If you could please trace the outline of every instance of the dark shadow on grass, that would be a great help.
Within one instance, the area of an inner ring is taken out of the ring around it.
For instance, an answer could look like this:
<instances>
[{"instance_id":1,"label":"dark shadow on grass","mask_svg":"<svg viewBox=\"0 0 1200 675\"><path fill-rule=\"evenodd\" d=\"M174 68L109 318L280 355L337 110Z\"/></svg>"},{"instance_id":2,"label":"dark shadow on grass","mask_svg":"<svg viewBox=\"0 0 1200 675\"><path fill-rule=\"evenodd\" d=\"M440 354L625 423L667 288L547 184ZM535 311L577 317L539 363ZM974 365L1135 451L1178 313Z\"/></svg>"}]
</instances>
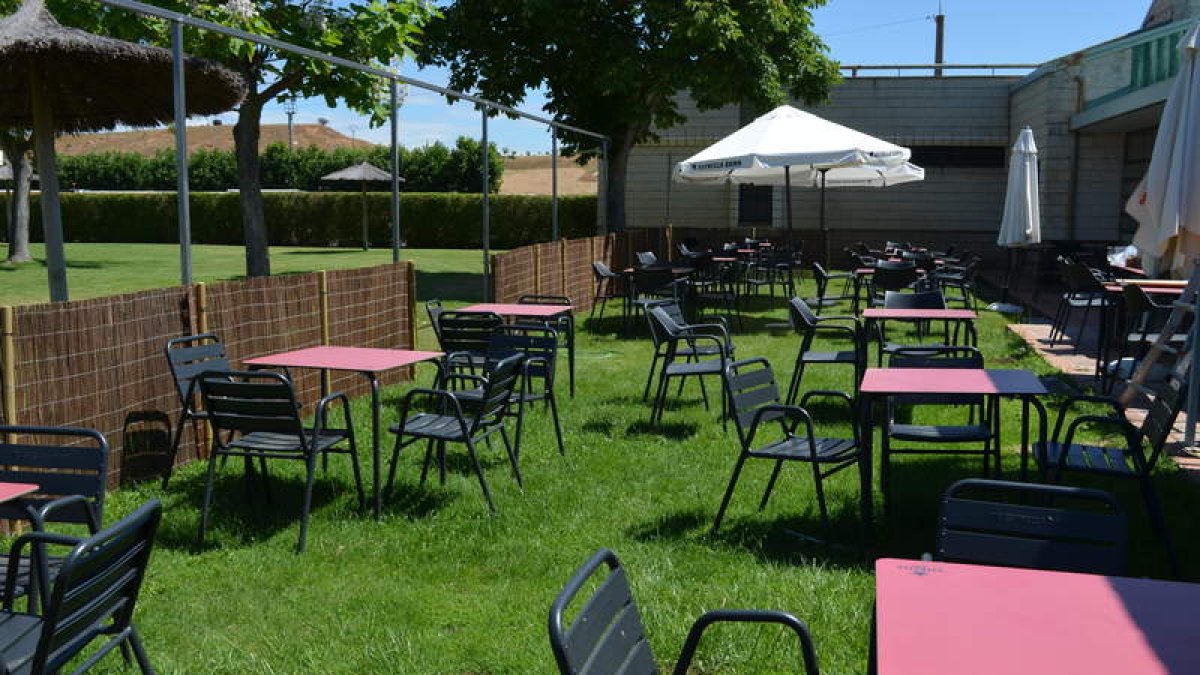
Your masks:
<instances>
[{"instance_id":1,"label":"dark shadow on grass","mask_svg":"<svg viewBox=\"0 0 1200 675\"><path fill-rule=\"evenodd\" d=\"M461 272L431 272L418 269L416 273L417 291L417 300L423 302L435 298L451 302L483 302L483 279L482 274Z\"/></svg>"},{"instance_id":2,"label":"dark shadow on grass","mask_svg":"<svg viewBox=\"0 0 1200 675\"><path fill-rule=\"evenodd\" d=\"M626 434L630 436L644 435L668 438L672 440L684 440L697 434L699 427L695 423L665 422L654 424L644 420L640 420L630 424L626 429Z\"/></svg>"},{"instance_id":3,"label":"dark shadow on grass","mask_svg":"<svg viewBox=\"0 0 1200 675\"><path fill-rule=\"evenodd\" d=\"M193 517L180 519L172 518L165 520L156 538L157 545L191 552L219 548L252 546L286 529L299 526L304 488L303 474L294 470L287 471L277 463L268 464L270 496L268 501L260 481L256 477L251 492L247 491L240 461L230 460L224 468L217 468L209 519L209 532L204 542L198 545L197 536L206 476L202 471L185 479L178 477L171 482L171 492L178 496L171 509L176 511L190 509ZM324 518L323 508L343 495L354 496L354 486L318 472L313 492L310 522Z\"/></svg>"},{"instance_id":4,"label":"dark shadow on grass","mask_svg":"<svg viewBox=\"0 0 1200 675\"><path fill-rule=\"evenodd\" d=\"M585 422L580 428L584 432L600 434L606 436L611 436L615 428L615 424L610 420L592 420Z\"/></svg>"},{"instance_id":5,"label":"dark shadow on grass","mask_svg":"<svg viewBox=\"0 0 1200 675\"><path fill-rule=\"evenodd\" d=\"M171 462L171 445L173 430L170 418L165 412L154 410L132 412L126 415L123 426L122 438L120 480L123 486L151 478L163 475Z\"/></svg>"},{"instance_id":6,"label":"dark shadow on grass","mask_svg":"<svg viewBox=\"0 0 1200 675\"><path fill-rule=\"evenodd\" d=\"M384 499L383 512L390 515L399 515L411 520L419 520L432 515L462 496L457 493L439 487L431 486L428 482L424 485L415 482L397 485Z\"/></svg>"},{"instance_id":7,"label":"dark shadow on grass","mask_svg":"<svg viewBox=\"0 0 1200 675\"><path fill-rule=\"evenodd\" d=\"M647 523L633 526L626 530L627 535L634 539L645 542L681 540L691 534L695 534L711 524L711 516L699 508L662 515Z\"/></svg>"},{"instance_id":8,"label":"dark shadow on grass","mask_svg":"<svg viewBox=\"0 0 1200 675\"><path fill-rule=\"evenodd\" d=\"M65 264L66 269L103 269L107 267L114 267L119 266L123 263L115 262L87 261L74 261L68 260ZM42 267L47 267L48 263L45 259L38 258L33 262Z\"/></svg>"},{"instance_id":9,"label":"dark shadow on grass","mask_svg":"<svg viewBox=\"0 0 1200 675\"><path fill-rule=\"evenodd\" d=\"M862 529L857 503L830 504L830 532L828 544L816 540L826 538L816 509L801 515L792 515L769 518L757 513L734 517L727 516L719 532L707 534L709 541L731 550L745 551L764 562L793 565L804 565L819 561L824 565L843 568L863 568L866 564L867 553L862 548Z\"/></svg>"},{"instance_id":10,"label":"dark shadow on grass","mask_svg":"<svg viewBox=\"0 0 1200 675\"><path fill-rule=\"evenodd\" d=\"M364 251L359 247L348 247L344 248L336 248L313 250L300 250L286 251L281 255L296 256L317 256L334 255L358 253L367 253L370 251ZM382 248L378 250L386 250Z\"/></svg>"}]
</instances>

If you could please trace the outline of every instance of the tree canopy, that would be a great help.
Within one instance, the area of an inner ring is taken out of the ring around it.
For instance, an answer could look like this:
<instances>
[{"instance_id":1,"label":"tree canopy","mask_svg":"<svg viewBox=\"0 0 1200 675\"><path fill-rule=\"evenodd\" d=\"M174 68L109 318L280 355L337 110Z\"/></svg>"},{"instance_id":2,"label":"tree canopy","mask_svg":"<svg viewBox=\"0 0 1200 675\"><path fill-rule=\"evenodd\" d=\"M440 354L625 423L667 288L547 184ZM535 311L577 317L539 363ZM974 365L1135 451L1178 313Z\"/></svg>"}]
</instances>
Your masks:
<instances>
[{"instance_id":1,"label":"tree canopy","mask_svg":"<svg viewBox=\"0 0 1200 675\"><path fill-rule=\"evenodd\" d=\"M654 131L686 122L675 95L688 94L702 110L738 103L762 111L790 97L812 103L823 99L837 78L837 64L827 56L825 44L812 32L811 10L824 4L824 0L624 0L454 0L429 24L417 54L420 63L450 67L452 88L473 92L508 105L518 105L530 89L545 86L549 111L562 122L605 134L610 138L607 214L611 229L624 227L625 171L633 145L655 138ZM566 148L585 157L595 155L595 145L564 137Z\"/></svg>"}]
</instances>

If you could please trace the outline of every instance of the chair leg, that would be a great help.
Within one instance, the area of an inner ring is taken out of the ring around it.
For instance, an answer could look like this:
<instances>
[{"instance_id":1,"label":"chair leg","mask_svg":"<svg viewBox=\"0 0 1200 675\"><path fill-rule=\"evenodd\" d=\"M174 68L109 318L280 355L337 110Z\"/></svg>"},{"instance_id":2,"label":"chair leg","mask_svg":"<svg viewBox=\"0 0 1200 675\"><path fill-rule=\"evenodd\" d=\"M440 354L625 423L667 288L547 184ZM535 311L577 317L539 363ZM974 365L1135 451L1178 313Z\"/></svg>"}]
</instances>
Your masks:
<instances>
[{"instance_id":1,"label":"chair leg","mask_svg":"<svg viewBox=\"0 0 1200 675\"><path fill-rule=\"evenodd\" d=\"M365 508L366 499L364 486L355 437L351 434L348 439L350 447L348 453L351 459L352 465L352 469L359 500L359 509Z\"/></svg>"},{"instance_id":2,"label":"chair leg","mask_svg":"<svg viewBox=\"0 0 1200 675\"><path fill-rule=\"evenodd\" d=\"M767 485L760 501L759 510L764 510L768 504L769 498L775 487L783 465L783 460L777 460Z\"/></svg>"},{"instance_id":3,"label":"chair leg","mask_svg":"<svg viewBox=\"0 0 1200 675\"><path fill-rule=\"evenodd\" d=\"M523 478L519 464L519 457L516 453L513 446L510 442L507 435L506 429L501 424L499 432L504 446L514 473L514 476L519 488L523 489Z\"/></svg>"},{"instance_id":4,"label":"chair leg","mask_svg":"<svg viewBox=\"0 0 1200 675\"><path fill-rule=\"evenodd\" d=\"M644 402L649 395L650 390L655 374L660 356L657 349L656 349L652 359L645 386L642 398Z\"/></svg>"},{"instance_id":5,"label":"chair leg","mask_svg":"<svg viewBox=\"0 0 1200 675\"><path fill-rule=\"evenodd\" d=\"M386 484L386 493L390 496L394 488L394 481L396 473L399 456L402 448L401 444L403 433L397 433L392 455L389 465L388 477ZM423 467L421 481L423 485L426 471L428 465L429 453L428 448L425 457L425 466Z\"/></svg>"},{"instance_id":6,"label":"chair leg","mask_svg":"<svg viewBox=\"0 0 1200 675\"><path fill-rule=\"evenodd\" d=\"M154 671L136 628L131 625L129 634L126 641L132 650L140 670L143 675L153 675Z\"/></svg>"},{"instance_id":7,"label":"chair leg","mask_svg":"<svg viewBox=\"0 0 1200 675\"><path fill-rule=\"evenodd\" d=\"M787 405L792 405L797 400L800 382L806 365L802 358L802 354L798 355L794 365L793 372L789 386L786 401Z\"/></svg>"},{"instance_id":8,"label":"chair leg","mask_svg":"<svg viewBox=\"0 0 1200 675\"><path fill-rule=\"evenodd\" d=\"M219 453L214 448L210 453L209 464L207 472L205 490L202 507L200 523L198 533L198 545L202 547L208 526L209 515L211 504L217 458Z\"/></svg>"},{"instance_id":9,"label":"chair leg","mask_svg":"<svg viewBox=\"0 0 1200 675\"><path fill-rule=\"evenodd\" d=\"M891 487L890 483L891 475L890 463L891 453L890 445L888 441L886 426L881 436L880 471L880 483L883 500L883 513L890 514L891 496Z\"/></svg>"},{"instance_id":10,"label":"chair leg","mask_svg":"<svg viewBox=\"0 0 1200 675\"><path fill-rule=\"evenodd\" d=\"M523 437L523 431L526 403L524 399L524 394L519 394L517 404L517 417L516 428L514 434L515 456L519 462L521 444Z\"/></svg>"},{"instance_id":11,"label":"chair leg","mask_svg":"<svg viewBox=\"0 0 1200 675\"><path fill-rule=\"evenodd\" d=\"M186 423L187 417L181 412L173 437L167 463L163 473L162 482L162 489L166 489L174 468L183 431ZM196 435L197 443L199 440L199 434ZM193 417L193 425L195 421Z\"/></svg>"},{"instance_id":12,"label":"chair leg","mask_svg":"<svg viewBox=\"0 0 1200 675\"><path fill-rule=\"evenodd\" d=\"M472 439L466 438L465 442L469 456L479 481L486 502L491 513L497 512L492 496L491 492L485 477L477 455L475 445Z\"/></svg>"},{"instance_id":13,"label":"chair leg","mask_svg":"<svg viewBox=\"0 0 1200 675\"><path fill-rule=\"evenodd\" d=\"M747 456L744 453L739 456L717 512L711 531L714 535L718 530L734 491Z\"/></svg>"},{"instance_id":14,"label":"chair leg","mask_svg":"<svg viewBox=\"0 0 1200 675\"><path fill-rule=\"evenodd\" d=\"M306 483L303 498L300 528L299 538L297 546L297 553L303 553L306 549L306 543L309 515L311 510L312 496L315 480L317 468L317 454L311 454L306 460Z\"/></svg>"},{"instance_id":15,"label":"chair leg","mask_svg":"<svg viewBox=\"0 0 1200 675\"><path fill-rule=\"evenodd\" d=\"M653 403L650 423L653 424L661 420L666 401L666 391L669 383L667 375L665 371L665 364L662 372L660 372L656 395Z\"/></svg>"},{"instance_id":16,"label":"chair leg","mask_svg":"<svg viewBox=\"0 0 1200 675\"><path fill-rule=\"evenodd\" d=\"M556 438L560 455L565 456L565 447L564 443L556 398L553 392L553 388L550 388L547 397L554 424Z\"/></svg>"},{"instance_id":17,"label":"chair leg","mask_svg":"<svg viewBox=\"0 0 1200 675\"><path fill-rule=\"evenodd\" d=\"M823 487L823 479L820 464L811 461L815 483L815 489L822 525L822 534L827 548L831 539L831 530L825 494Z\"/></svg>"}]
</instances>

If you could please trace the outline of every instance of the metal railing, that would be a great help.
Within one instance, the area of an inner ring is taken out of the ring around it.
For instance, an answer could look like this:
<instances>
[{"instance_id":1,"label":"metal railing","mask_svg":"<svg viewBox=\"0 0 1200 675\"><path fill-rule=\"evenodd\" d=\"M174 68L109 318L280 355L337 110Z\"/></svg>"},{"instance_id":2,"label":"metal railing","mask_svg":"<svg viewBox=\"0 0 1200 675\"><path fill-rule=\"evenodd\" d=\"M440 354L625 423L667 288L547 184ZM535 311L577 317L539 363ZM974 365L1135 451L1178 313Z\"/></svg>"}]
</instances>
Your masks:
<instances>
[{"instance_id":1,"label":"metal railing","mask_svg":"<svg viewBox=\"0 0 1200 675\"><path fill-rule=\"evenodd\" d=\"M896 76L901 76L904 71L932 71L935 75L946 70L971 71L988 71L992 75L996 75L998 71L1032 71L1038 68L1041 64L970 64L937 63L933 64L843 64L838 67L844 73L849 73L849 77L858 77L860 71L895 71Z\"/></svg>"}]
</instances>

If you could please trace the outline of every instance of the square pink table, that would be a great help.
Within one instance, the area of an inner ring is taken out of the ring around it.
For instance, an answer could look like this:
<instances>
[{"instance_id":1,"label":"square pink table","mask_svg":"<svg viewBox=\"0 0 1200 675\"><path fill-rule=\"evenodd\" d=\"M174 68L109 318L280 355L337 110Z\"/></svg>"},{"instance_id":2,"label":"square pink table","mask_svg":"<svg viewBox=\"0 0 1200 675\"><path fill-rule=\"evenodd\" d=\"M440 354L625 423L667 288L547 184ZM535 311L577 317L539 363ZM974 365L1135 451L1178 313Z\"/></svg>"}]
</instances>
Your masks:
<instances>
[{"instance_id":1,"label":"square pink table","mask_svg":"<svg viewBox=\"0 0 1200 675\"><path fill-rule=\"evenodd\" d=\"M1149 675L1200 673L1200 622L1195 621L1195 608L1200 606L1200 584L987 566L888 559L876 560L876 659L878 675L913 675L1090 674L1111 673Z\"/></svg>"},{"instance_id":2,"label":"square pink table","mask_svg":"<svg viewBox=\"0 0 1200 675\"><path fill-rule=\"evenodd\" d=\"M871 408L875 400L894 395L917 394L981 395L991 397L995 411L997 443L999 443L999 398L1004 396L1021 398L1022 403L1022 425L1020 471L1022 481L1027 477L1029 437L1029 405L1035 405L1043 423L1045 412L1035 397L1049 393L1040 379L1030 371L1013 369L904 368L868 368L864 373L859 390L863 398L862 413L866 453L870 456L873 437Z\"/></svg>"},{"instance_id":3,"label":"square pink table","mask_svg":"<svg viewBox=\"0 0 1200 675\"><path fill-rule=\"evenodd\" d=\"M358 372L367 378L371 384L372 407L372 450L374 517L379 519L381 512L380 453L381 422L380 415L379 377L382 372L440 358L441 352L334 346L317 346L242 360L244 365L252 367L286 367L318 369L322 371L322 386L323 396L328 394L327 370Z\"/></svg>"},{"instance_id":4,"label":"square pink table","mask_svg":"<svg viewBox=\"0 0 1200 675\"><path fill-rule=\"evenodd\" d=\"M41 487L37 484L21 483L0 482L0 503L11 501L16 499L38 491Z\"/></svg>"}]
</instances>

